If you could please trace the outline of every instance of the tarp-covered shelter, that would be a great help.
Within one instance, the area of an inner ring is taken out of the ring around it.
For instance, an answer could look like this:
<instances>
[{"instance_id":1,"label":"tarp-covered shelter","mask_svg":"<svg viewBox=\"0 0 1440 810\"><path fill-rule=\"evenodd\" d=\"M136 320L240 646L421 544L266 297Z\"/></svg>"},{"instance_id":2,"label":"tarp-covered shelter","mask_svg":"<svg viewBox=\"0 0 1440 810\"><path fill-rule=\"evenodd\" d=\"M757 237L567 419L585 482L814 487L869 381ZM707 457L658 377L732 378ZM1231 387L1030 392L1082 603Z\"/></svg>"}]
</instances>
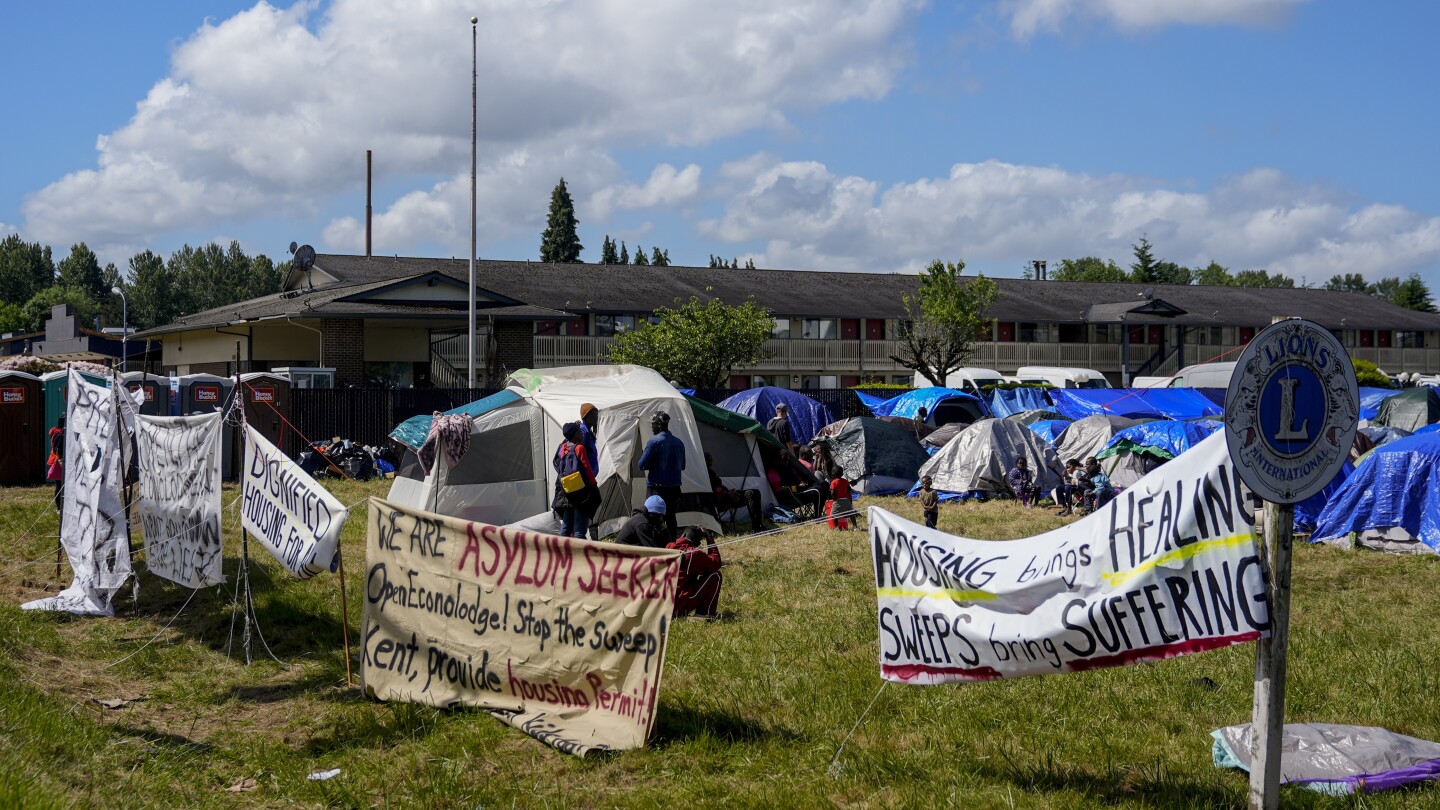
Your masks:
<instances>
[{"instance_id":1,"label":"tarp-covered shelter","mask_svg":"<svg viewBox=\"0 0 1440 810\"><path fill-rule=\"evenodd\" d=\"M1011 389L995 388L990 392L989 403L992 414L999 419L1013 414L1031 410L1050 410L1053 406L1044 388L1022 386Z\"/></svg>"},{"instance_id":2,"label":"tarp-covered shelter","mask_svg":"<svg viewBox=\"0 0 1440 810\"><path fill-rule=\"evenodd\" d=\"M1373 420L1377 417L1380 407L1384 401L1401 392L1396 389L1363 386L1358 388L1359 402L1359 419L1364 420Z\"/></svg>"},{"instance_id":3,"label":"tarp-covered shelter","mask_svg":"<svg viewBox=\"0 0 1440 810\"><path fill-rule=\"evenodd\" d=\"M1183 422L1162 420L1138 424L1124 429L1113 436L1104 449L1094 455L1098 458L1105 458L1124 452L1130 452L1149 455L1165 460L1173 459L1202 441L1221 428L1222 424L1216 420L1200 420L1192 422Z\"/></svg>"},{"instance_id":4,"label":"tarp-covered shelter","mask_svg":"<svg viewBox=\"0 0 1440 810\"><path fill-rule=\"evenodd\" d=\"M689 402L658 373L638 365L568 367L518 371L509 378L506 391L470 404L473 424L468 450L453 469L438 459L427 476L413 464L403 464L388 497L396 503L475 521L503 525L548 512L554 491L555 472L550 460L561 441L560 425L578 420L580 405L590 402L598 408L599 483L603 501L595 519L602 533L612 533L646 497L644 472L636 466L645 443L651 437L650 418L658 410L670 414L670 432L686 445L682 495L710 493L701 437ZM683 508L677 517L682 525L698 523L720 530L711 515Z\"/></svg>"},{"instance_id":5,"label":"tarp-covered shelter","mask_svg":"<svg viewBox=\"0 0 1440 810\"><path fill-rule=\"evenodd\" d=\"M884 421L900 426L909 432L919 442L923 442L925 438L938 429L930 424L906 417L886 416L880 418Z\"/></svg>"},{"instance_id":6,"label":"tarp-covered shelter","mask_svg":"<svg viewBox=\"0 0 1440 810\"><path fill-rule=\"evenodd\" d=\"M1051 419L1033 422L1026 426L1051 445L1055 445L1060 435L1074 423L1065 419Z\"/></svg>"},{"instance_id":7,"label":"tarp-covered shelter","mask_svg":"<svg viewBox=\"0 0 1440 810\"><path fill-rule=\"evenodd\" d=\"M1391 427L1372 423L1372 424L1359 427L1357 431L1367 437L1375 447L1381 447L1398 440L1412 435L1410 431L1395 427Z\"/></svg>"},{"instance_id":8,"label":"tarp-covered shelter","mask_svg":"<svg viewBox=\"0 0 1440 810\"><path fill-rule=\"evenodd\" d=\"M973 424L945 446L920 468L920 475L932 476L934 489L956 493L983 492L993 494L1009 495L1011 491L1005 479L1018 458L1024 457L1042 491L1049 492L1059 485L1063 471L1063 466L1054 448L1027 427L1006 419L991 419Z\"/></svg>"},{"instance_id":9,"label":"tarp-covered shelter","mask_svg":"<svg viewBox=\"0 0 1440 810\"><path fill-rule=\"evenodd\" d=\"M976 396L955 389L936 386L917 389L892 398L871 409L876 417L893 416L915 419L921 406L927 410L925 421L938 427L953 422L973 423L990 415L987 405Z\"/></svg>"},{"instance_id":10,"label":"tarp-covered shelter","mask_svg":"<svg viewBox=\"0 0 1440 810\"><path fill-rule=\"evenodd\" d=\"M938 428L921 440L921 444L928 454L932 454L944 446L971 425L961 422L954 422Z\"/></svg>"},{"instance_id":11,"label":"tarp-covered shelter","mask_svg":"<svg viewBox=\"0 0 1440 810\"><path fill-rule=\"evenodd\" d=\"M1133 419L1117 416L1094 415L1083 418L1072 423L1059 436L1058 440L1054 442L1057 452L1062 460L1075 459L1082 461L1088 457L1096 455L1107 446L1114 435L1139 423Z\"/></svg>"},{"instance_id":12,"label":"tarp-covered shelter","mask_svg":"<svg viewBox=\"0 0 1440 810\"><path fill-rule=\"evenodd\" d=\"M855 417L825 426L817 438L827 444L834 459L840 465L858 493L873 495L903 492L910 488L928 457L912 434L900 426L872 417Z\"/></svg>"},{"instance_id":13,"label":"tarp-covered shelter","mask_svg":"<svg viewBox=\"0 0 1440 810\"><path fill-rule=\"evenodd\" d=\"M1219 418L1223 413L1223 408L1197 389L1181 388L1144 388L1140 389L1055 389L1049 392L1057 410L1065 417L1078 420L1089 415L1112 415L1136 418L1160 418L1178 420L1188 420L1210 417Z\"/></svg>"},{"instance_id":14,"label":"tarp-covered shelter","mask_svg":"<svg viewBox=\"0 0 1440 810\"><path fill-rule=\"evenodd\" d=\"M820 428L834 421L827 407L818 401L801 393L773 386L763 386L739 392L718 403L720 407L752 418L766 425L775 415L776 406L782 404L787 406L791 437L797 446L809 443Z\"/></svg>"},{"instance_id":15,"label":"tarp-covered shelter","mask_svg":"<svg viewBox=\"0 0 1440 810\"><path fill-rule=\"evenodd\" d=\"M1073 421L1056 411L1045 409L1034 409L1011 414L1003 418L1025 425L1029 425L1039 421L1062 419Z\"/></svg>"},{"instance_id":16,"label":"tarp-covered shelter","mask_svg":"<svg viewBox=\"0 0 1440 810\"><path fill-rule=\"evenodd\" d=\"M1422 386L1403 391L1382 401L1373 423L1413 432L1419 428L1429 424L1440 422L1440 395L1434 387Z\"/></svg>"},{"instance_id":17,"label":"tarp-covered shelter","mask_svg":"<svg viewBox=\"0 0 1440 810\"><path fill-rule=\"evenodd\" d=\"M1440 434L1430 433L1405 438L1377 448L1366 457L1333 496L1318 518L1312 540L1347 546L1354 544L1382 550L1409 553L1440 553Z\"/></svg>"},{"instance_id":18,"label":"tarp-covered shelter","mask_svg":"<svg viewBox=\"0 0 1440 810\"><path fill-rule=\"evenodd\" d=\"M862 405L873 414L874 409L884 403L886 399L882 397L856 390L855 392Z\"/></svg>"},{"instance_id":19,"label":"tarp-covered shelter","mask_svg":"<svg viewBox=\"0 0 1440 810\"><path fill-rule=\"evenodd\" d=\"M1308 534L1313 532L1318 524L1319 516L1335 495L1343 486L1356 469L1348 457L1334 478L1320 491L1305 500L1295 504L1293 511L1293 531L1297 533Z\"/></svg>"}]
</instances>

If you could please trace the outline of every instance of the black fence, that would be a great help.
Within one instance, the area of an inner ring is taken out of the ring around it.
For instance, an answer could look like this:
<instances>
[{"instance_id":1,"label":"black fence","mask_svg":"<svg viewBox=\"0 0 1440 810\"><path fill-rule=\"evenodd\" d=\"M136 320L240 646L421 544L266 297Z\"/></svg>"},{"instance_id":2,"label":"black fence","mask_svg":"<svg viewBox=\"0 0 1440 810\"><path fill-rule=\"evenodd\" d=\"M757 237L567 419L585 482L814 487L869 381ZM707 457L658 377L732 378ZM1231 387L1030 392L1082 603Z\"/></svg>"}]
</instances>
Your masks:
<instances>
[{"instance_id":1,"label":"black fence","mask_svg":"<svg viewBox=\"0 0 1440 810\"><path fill-rule=\"evenodd\" d=\"M501 389L490 388L414 389L349 388L345 389L296 389L292 391L290 421L303 435L313 441L323 441L337 436L366 445L382 445L396 425L413 416L448 410L496 393ZM836 420L870 414L853 389L814 389L800 392L823 403ZM695 392L698 397L715 405L742 389L702 389ZM303 449L303 441L291 431L285 450L293 456ZM877 389L874 394L888 398L904 392L892 389Z\"/></svg>"}]
</instances>

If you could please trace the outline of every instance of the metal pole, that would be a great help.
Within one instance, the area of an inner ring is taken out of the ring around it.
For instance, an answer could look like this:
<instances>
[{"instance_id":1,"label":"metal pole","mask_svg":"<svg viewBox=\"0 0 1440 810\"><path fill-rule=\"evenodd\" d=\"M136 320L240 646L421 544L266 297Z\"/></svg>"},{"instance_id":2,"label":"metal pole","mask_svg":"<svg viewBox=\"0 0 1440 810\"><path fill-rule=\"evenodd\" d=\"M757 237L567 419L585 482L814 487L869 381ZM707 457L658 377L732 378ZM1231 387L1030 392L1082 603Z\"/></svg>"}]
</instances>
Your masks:
<instances>
[{"instance_id":1,"label":"metal pole","mask_svg":"<svg viewBox=\"0 0 1440 810\"><path fill-rule=\"evenodd\" d=\"M476 328L476 275L475 258L477 250L476 245L476 210L477 160L478 52L478 18L472 16L472 117L470 223L470 240L469 261L467 354L468 386L472 389L476 388L476 363L475 350Z\"/></svg>"},{"instance_id":2,"label":"metal pole","mask_svg":"<svg viewBox=\"0 0 1440 810\"><path fill-rule=\"evenodd\" d=\"M1279 806L1281 745L1283 733L1291 576L1291 552L1294 505L1265 502L1264 507L1264 554L1270 574L1270 637L1257 642L1252 724L1249 805L1250 810L1275 810Z\"/></svg>"}]
</instances>

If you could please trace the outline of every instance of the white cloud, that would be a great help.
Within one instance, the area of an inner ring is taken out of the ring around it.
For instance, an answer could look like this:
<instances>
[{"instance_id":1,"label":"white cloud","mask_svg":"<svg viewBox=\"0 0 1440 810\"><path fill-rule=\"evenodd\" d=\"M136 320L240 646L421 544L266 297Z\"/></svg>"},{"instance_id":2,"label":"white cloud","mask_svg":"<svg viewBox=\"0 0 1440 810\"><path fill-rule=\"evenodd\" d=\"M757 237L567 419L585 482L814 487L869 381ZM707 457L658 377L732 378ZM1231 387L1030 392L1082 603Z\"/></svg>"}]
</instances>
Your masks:
<instances>
[{"instance_id":1,"label":"white cloud","mask_svg":"<svg viewBox=\"0 0 1440 810\"><path fill-rule=\"evenodd\" d=\"M1002 0L999 7L1002 16L1008 18L1012 34L1021 39L1027 39L1041 32L1058 33L1072 18L1107 19L1122 30L1135 31L1156 29L1172 25L1224 25L1250 27L1277 25L1285 21L1294 7L1308 0Z\"/></svg>"},{"instance_id":2,"label":"white cloud","mask_svg":"<svg viewBox=\"0 0 1440 810\"><path fill-rule=\"evenodd\" d=\"M832 174L824 164L784 161L756 154L716 172L736 185L722 217L699 222L702 234L734 243L763 242L765 266L842 270L916 270L935 257L1018 267L1026 259L1095 255L1127 262L1134 242L1146 235L1164 258L1194 267L1216 260L1234 269L1266 268L1319 282L1338 272L1358 272L1370 277L1402 274L1440 263L1440 218L1389 205L1360 205L1328 187L1300 185L1278 171L1264 169L1229 178L1205 192L1173 190L1151 179L1122 175L1096 176L995 161L955 164L947 177L926 178L882 189L873 180Z\"/></svg>"},{"instance_id":3,"label":"white cloud","mask_svg":"<svg viewBox=\"0 0 1440 810\"><path fill-rule=\"evenodd\" d=\"M332 196L361 186L363 151L373 148L381 177L446 177L469 169L470 32L465 24L474 9L459 0L397 4L384 0L337 0L320 11L314 2L280 10L263 2L222 22L207 23L174 50L170 75L157 82L124 127L97 138L98 166L67 175L29 196L23 207L28 231L44 241L145 242L167 232L198 230L257 217L314 217ZM587 169L566 159L653 144L696 145L760 127L786 127L788 112L855 98L877 99L887 93L907 53L900 33L921 0L802 0L777 6L769 0L738 0L729 3L608 0L590 3L492 0L483 8L479 32L479 135L482 171L508 177L517 154L577 176ZM430 222L429 217L454 214L452 183L442 182L418 198L410 194L387 213L391 238L403 242L464 225ZM617 190L605 203L643 205L649 193L662 205L694 181L687 168L668 180L654 177L635 193ZM338 240L350 239L343 220L328 229ZM611 185L609 158L595 179ZM576 185L587 194L602 187Z\"/></svg>"},{"instance_id":4,"label":"white cloud","mask_svg":"<svg viewBox=\"0 0 1440 810\"><path fill-rule=\"evenodd\" d=\"M602 188L591 196L588 212L603 220L616 210L632 210L664 206L682 206L695 198L700 191L701 168L695 164L690 164L680 171L670 164L659 164L652 172L650 177L643 186L625 183Z\"/></svg>"}]
</instances>

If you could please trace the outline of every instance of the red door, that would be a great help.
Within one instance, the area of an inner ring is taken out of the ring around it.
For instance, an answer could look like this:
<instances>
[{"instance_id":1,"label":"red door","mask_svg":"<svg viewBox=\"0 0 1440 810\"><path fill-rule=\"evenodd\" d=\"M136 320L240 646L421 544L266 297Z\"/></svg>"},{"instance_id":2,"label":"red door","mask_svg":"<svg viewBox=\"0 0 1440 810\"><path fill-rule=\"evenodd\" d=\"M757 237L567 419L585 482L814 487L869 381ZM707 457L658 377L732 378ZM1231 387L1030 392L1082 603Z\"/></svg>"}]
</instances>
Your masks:
<instances>
[{"instance_id":1,"label":"red door","mask_svg":"<svg viewBox=\"0 0 1440 810\"><path fill-rule=\"evenodd\" d=\"M844 340L859 340L859 319L851 318L851 319L841 319L841 332L840 337Z\"/></svg>"},{"instance_id":2,"label":"red door","mask_svg":"<svg viewBox=\"0 0 1440 810\"><path fill-rule=\"evenodd\" d=\"M1254 338L1255 330L1253 327L1239 327L1239 341L1241 345L1247 344Z\"/></svg>"},{"instance_id":3,"label":"red door","mask_svg":"<svg viewBox=\"0 0 1440 810\"><path fill-rule=\"evenodd\" d=\"M1015 338L1015 324L1012 322L999 322L998 327L999 334L998 337L999 342L1014 342Z\"/></svg>"},{"instance_id":4,"label":"red door","mask_svg":"<svg viewBox=\"0 0 1440 810\"><path fill-rule=\"evenodd\" d=\"M1164 343L1163 332L1164 327L1160 325L1152 325L1148 327L1148 344L1158 345Z\"/></svg>"},{"instance_id":5,"label":"red door","mask_svg":"<svg viewBox=\"0 0 1440 810\"><path fill-rule=\"evenodd\" d=\"M874 340L879 341L885 339L885 321L880 319L867 319L865 323L866 331L866 340Z\"/></svg>"}]
</instances>

